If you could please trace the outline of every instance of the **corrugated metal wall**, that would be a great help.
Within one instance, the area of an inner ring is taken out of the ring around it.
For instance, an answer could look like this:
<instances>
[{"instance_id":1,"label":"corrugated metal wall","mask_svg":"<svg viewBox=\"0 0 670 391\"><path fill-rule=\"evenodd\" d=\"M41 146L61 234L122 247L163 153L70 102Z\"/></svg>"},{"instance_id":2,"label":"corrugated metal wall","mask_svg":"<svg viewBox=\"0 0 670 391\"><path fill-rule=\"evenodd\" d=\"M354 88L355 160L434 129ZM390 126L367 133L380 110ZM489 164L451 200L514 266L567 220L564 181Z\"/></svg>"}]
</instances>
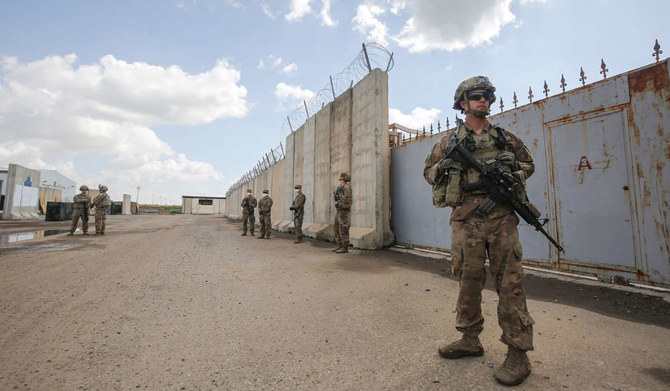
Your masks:
<instances>
[{"instance_id":1,"label":"corrugated metal wall","mask_svg":"<svg viewBox=\"0 0 670 391\"><path fill-rule=\"evenodd\" d=\"M523 139L535 158L536 171L528 183L529 198L550 221L545 229L565 247L565 253L560 253L527 224L521 224L519 229L526 263L561 270L592 274L607 278L620 276L628 280L670 286L670 241L669 237L670 173L670 142L667 131L670 127L670 86L667 59L650 66L605 79L595 83L492 116L491 121L513 131ZM437 209L432 206L430 188L422 176L424 158L443 134L420 138L392 150L392 228L398 243L441 249L450 248L449 209Z\"/></svg>"}]
</instances>

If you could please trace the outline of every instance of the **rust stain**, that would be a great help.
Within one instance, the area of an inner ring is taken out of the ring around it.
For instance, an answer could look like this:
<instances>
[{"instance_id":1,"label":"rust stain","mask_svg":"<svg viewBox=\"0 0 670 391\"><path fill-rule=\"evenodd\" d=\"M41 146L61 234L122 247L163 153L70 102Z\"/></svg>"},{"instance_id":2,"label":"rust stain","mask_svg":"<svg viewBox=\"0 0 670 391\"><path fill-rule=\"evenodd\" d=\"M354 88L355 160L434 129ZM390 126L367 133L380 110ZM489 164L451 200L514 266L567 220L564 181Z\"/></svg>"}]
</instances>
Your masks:
<instances>
[{"instance_id":1,"label":"rust stain","mask_svg":"<svg viewBox=\"0 0 670 391\"><path fill-rule=\"evenodd\" d=\"M639 179L641 179L645 178L644 171L642 167L638 162L636 165L636 171ZM670 150L669 151L670 153Z\"/></svg>"},{"instance_id":2,"label":"rust stain","mask_svg":"<svg viewBox=\"0 0 670 391\"><path fill-rule=\"evenodd\" d=\"M670 80L668 76L668 70L667 61L656 64L657 65L634 72L628 73L628 83L631 94L648 90L655 91L661 91L670 85Z\"/></svg>"}]
</instances>

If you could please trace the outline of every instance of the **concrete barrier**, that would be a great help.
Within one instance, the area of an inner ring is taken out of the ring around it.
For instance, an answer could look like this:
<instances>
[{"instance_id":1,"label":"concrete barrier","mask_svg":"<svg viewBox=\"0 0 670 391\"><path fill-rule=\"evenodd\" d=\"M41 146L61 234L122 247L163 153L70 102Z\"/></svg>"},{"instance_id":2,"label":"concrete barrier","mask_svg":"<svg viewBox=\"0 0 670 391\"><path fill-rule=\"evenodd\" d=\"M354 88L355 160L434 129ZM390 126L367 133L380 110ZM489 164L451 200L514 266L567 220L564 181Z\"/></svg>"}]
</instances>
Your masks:
<instances>
[{"instance_id":1,"label":"concrete barrier","mask_svg":"<svg viewBox=\"0 0 670 391\"><path fill-rule=\"evenodd\" d=\"M388 77L386 72L376 69L367 76L312 116L294 132L287 136L285 158L275 164L253 179L228 194L226 205L226 216L237 219L241 217L240 203L247 189L251 188L255 197L259 198L263 189L269 189L274 202L272 216L274 229L286 232L293 232L292 214L288 209L294 197L294 186L300 183L306 198L303 234L309 237L327 240L334 240L332 225L335 215L333 192L338 184L340 172L351 172L353 200L350 238L353 245L358 248L375 249L390 245L393 241L393 234L390 229L389 166L390 162L388 128Z\"/></svg>"}]
</instances>

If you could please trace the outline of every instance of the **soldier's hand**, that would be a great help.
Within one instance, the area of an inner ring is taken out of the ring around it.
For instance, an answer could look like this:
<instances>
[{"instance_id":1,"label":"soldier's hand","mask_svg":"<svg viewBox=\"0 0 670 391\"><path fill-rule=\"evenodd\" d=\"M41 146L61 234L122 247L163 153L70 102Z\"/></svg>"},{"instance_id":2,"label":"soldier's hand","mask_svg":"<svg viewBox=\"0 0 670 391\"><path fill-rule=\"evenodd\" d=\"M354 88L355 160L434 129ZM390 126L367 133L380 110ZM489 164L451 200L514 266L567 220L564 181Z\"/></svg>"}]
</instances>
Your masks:
<instances>
[{"instance_id":1,"label":"soldier's hand","mask_svg":"<svg viewBox=\"0 0 670 391\"><path fill-rule=\"evenodd\" d=\"M496 159L500 164L504 165L513 166L515 162L515 156L512 152L506 151L504 151L499 154L496 158Z\"/></svg>"}]
</instances>

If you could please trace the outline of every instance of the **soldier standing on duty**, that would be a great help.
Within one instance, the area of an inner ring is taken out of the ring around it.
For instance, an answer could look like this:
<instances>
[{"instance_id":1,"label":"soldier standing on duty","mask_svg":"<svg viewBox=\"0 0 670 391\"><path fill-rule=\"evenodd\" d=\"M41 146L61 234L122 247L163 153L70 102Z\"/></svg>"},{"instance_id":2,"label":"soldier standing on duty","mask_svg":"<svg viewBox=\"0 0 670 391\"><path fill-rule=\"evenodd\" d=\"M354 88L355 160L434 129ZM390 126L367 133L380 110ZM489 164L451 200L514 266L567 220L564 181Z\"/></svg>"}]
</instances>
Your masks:
<instances>
[{"instance_id":1,"label":"soldier standing on duty","mask_svg":"<svg viewBox=\"0 0 670 391\"><path fill-rule=\"evenodd\" d=\"M339 185L334 193L335 206L337 210L333 228L336 242L339 246L331 251L338 253L348 253L349 237L349 230L351 222L350 212L352 203L352 192L349 183L352 177L347 173L341 173L339 180Z\"/></svg>"},{"instance_id":2,"label":"soldier standing on duty","mask_svg":"<svg viewBox=\"0 0 670 391\"><path fill-rule=\"evenodd\" d=\"M487 120L490 105L495 101L495 89L487 77L478 76L463 81L456 90L453 108L465 113L465 122L443 137L433 148L425 163L424 176L433 187L433 202L438 207L451 206L452 248L452 273L459 279L460 289L457 305L456 329L463 334L461 339L439 347L438 352L444 358L455 359L467 356L482 356L484 351L478 337L483 330L484 319L481 312L481 293L486 281L485 262L488 254L491 274L499 297L498 306L498 322L502 330L501 341L509 347L504 363L495 370L494 375L497 381L506 385L520 384L531 373L531 365L526 352L533 349L533 320L528 311L523 287L522 250L518 237L517 226L519 219L510 205L503 203L496 205L487 217L476 213L478 207L487 196L487 191L477 187L478 173L473 169L464 170L458 162L442 160L456 143L462 143L471 154L487 168L497 164L510 172L523 184L534 172L533 157L520 139L511 132L493 125Z\"/></svg>"},{"instance_id":3,"label":"soldier standing on duty","mask_svg":"<svg viewBox=\"0 0 670 391\"><path fill-rule=\"evenodd\" d=\"M108 207L111 206L111 201L109 195L105 193L108 191L108 187L104 185L99 185L100 194L93 199L92 203L95 208L95 223L96 235L104 235L105 233L106 212Z\"/></svg>"},{"instance_id":4,"label":"soldier standing on duty","mask_svg":"<svg viewBox=\"0 0 670 391\"><path fill-rule=\"evenodd\" d=\"M306 196L302 193L301 189L301 185L295 185L295 191L296 195L291 207L289 208L294 214L294 228L296 236L294 243L302 243L302 226L304 215L304 205L306 201Z\"/></svg>"},{"instance_id":5,"label":"soldier standing on duty","mask_svg":"<svg viewBox=\"0 0 670 391\"><path fill-rule=\"evenodd\" d=\"M260 231L260 235L257 239L270 239L270 235L272 227L271 224L271 210L273 203L272 197L269 197L269 190L263 190L263 195L258 203L259 213Z\"/></svg>"},{"instance_id":6,"label":"soldier standing on duty","mask_svg":"<svg viewBox=\"0 0 670 391\"><path fill-rule=\"evenodd\" d=\"M242 201L241 205L242 209L243 227L243 232L241 236L247 236L247 223L249 223L249 229L251 236L254 236L255 226L255 220L254 209L257 205L257 201L252 195L252 190L248 188L246 197Z\"/></svg>"},{"instance_id":7,"label":"soldier standing on duty","mask_svg":"<svg viewBox=\"0 0 670 391\"><path fill-rule=\"evenodd\" d=\"M86 185L82 185L80 188L81 193L74 196L73 199L74 203L73 210L72 222L70 231L66 236L72 236L77 228L78 221L81 217L82 223L82 227L83 235L88 235L88 213L90 206L91 201L90 197L87 193L89 189Z\"/></svg>"}]
</instances>

